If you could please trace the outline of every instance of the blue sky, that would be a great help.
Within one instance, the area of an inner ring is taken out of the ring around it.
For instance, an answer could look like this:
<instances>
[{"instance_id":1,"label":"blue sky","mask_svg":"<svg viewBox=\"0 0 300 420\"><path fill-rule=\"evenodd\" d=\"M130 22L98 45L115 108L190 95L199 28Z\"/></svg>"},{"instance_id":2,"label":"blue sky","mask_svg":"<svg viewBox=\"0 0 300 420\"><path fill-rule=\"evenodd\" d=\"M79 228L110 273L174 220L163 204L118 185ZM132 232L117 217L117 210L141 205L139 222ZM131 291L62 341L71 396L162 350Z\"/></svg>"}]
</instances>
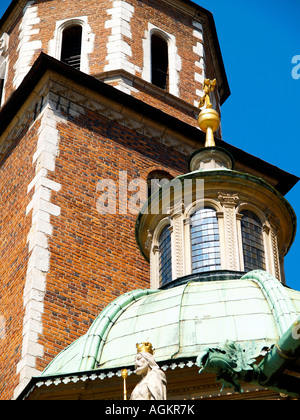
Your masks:
<instances>
[{"instance_id":1,"label":"blue sky","mask_svg":"<svg viewBox=\"0 0 300 420\"><path fill-rule=\"evenodd\" d=\"M223 57L231 91L231 96L222 107L222 116L223 136L225 141L300 177L299 153L300 131L300 80L292 79L293 57L300 54L300 0L294 0L196 0L195 2L213 13L215 20ZM285 261L287 285L300 291L300 275L298 271L298 259L300 255L300 233L298 233L294 244ZM286 197L289 200L300 220L300 182ZM4 13L11 0L0 0L0 16Z\"/></svg>"},{"instance_id":2,"label":"blue sky","mask_svg":"<svg viewBox=\"0 0 300 420\"><path fill-rule=\"evenodd\" d=\"M229 0L197 0L195 2L213 13L231 92L231 96L222 107L223 140L295 175L300 176L300 79L294 80L292 76L292 58L300 53L300 0ZM300 274L298 270L298 259L300 255L300 232L298 232L294 243L285 261L287 285L300 291ZM300 221L300 181L286 197L293 207Z\"/></svg>"}]
</instances>

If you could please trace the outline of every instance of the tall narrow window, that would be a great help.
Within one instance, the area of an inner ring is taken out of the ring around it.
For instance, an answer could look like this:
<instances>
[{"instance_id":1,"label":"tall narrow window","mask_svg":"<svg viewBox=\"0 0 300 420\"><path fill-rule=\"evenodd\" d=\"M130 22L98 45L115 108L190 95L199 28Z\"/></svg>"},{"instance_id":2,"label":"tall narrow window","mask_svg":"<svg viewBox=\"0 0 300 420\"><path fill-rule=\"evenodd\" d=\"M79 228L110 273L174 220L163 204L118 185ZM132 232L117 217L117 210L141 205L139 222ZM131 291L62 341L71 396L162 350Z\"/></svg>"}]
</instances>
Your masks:
<instances>
[{"instance_id":1,"label":"tall narrow window","mask_svg":"<svg viewBox=\"0 0 300 420\"><path fill-rule=\"evenodd\" d=\"M193 273L199 273L221 269L220 244L218 222L215 209L210 208L206 208L196 211L191 218L191 239L192 261L192 269Z\"/></svg>"},{"instance_id":2,"label":"tall narrow window","mask_svg":"<svg viewBox=\"0 0 300 420\"><path fill-rule=\"evenodd\" d=\"M244 262L244 267L245 271L249 271L259 269L266 269L265 261L265 257L262 224L260 220L253 212L247 211L243 211L242 214L243 215L241 223L242 235L243 248Z\"/></svg>"},{"instance_id":3,"label":"tall narrow window","mask_svg":"<svg viewBox=\"0 0 300 420\"><path fill-rule=\"evenodd\" d=\"M3 102L4 88L5 81L6 77L6 61L4 61L0 66L0 106L1 106Z\"/></svg>"},{"instance_id":4,"label":"tall narrow window","mask_svg":"<svg viewBox=\"0 0 300 420\"><path fill-rule=\"evenodd\" d=\"M1 78L0 81L0 106L1 106L3 99L4 84L5 80Z\"/></svg>"},{"instance_id":5,"label":"tall narrow window","mask_svg":"<svg viewBox=\"0 0 300 420\"><path fill-rule=\"evenodd\" d=\"M152 83L155 85L161 88L161 89L168 90L169 77L168 72L169 65L168 58L168 45L166 41L161 37L155 34L151 38L151 61Z\"/></svg>"},{"instance_id":6,"label":"tall narrow window","mask_svg":"<svg viewBox=\"0 0 300 420\"><path fill-rule=\"evenodd\" d=\"M81 62L82 37L82 27L79 25L74 25L69 27L68 27L63 31L62 42L61 57L61 61L73 67L78 70L80 70Z\"/></svg>"},{"instance_id":7,"label":"tall narrow window","mask_svg":"<svg viewBox=\"0 0 300 420\"><path fill-rule=\"evenodd\" d=\"M160 287L172 281L172 266L171 243L171 234L169 229L170 227L168 224L162 231L159 238L159 269Z\"/></svg>"}]
</instances>

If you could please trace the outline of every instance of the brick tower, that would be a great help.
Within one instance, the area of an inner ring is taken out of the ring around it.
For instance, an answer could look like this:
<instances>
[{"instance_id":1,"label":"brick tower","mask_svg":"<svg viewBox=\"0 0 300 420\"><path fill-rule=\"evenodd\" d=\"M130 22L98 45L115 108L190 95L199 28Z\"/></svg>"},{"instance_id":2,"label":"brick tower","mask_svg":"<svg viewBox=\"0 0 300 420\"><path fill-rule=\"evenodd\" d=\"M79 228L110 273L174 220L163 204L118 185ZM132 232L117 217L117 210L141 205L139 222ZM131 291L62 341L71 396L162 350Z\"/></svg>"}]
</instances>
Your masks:
<instances>
[{"instance_id":1,"label":"brick tower","mask_svg":"<svg viewBox=\"0 0 300 420\"><path fill-rule=\"evenodd\" d=\"M65 347L85 332L99 312L116 297L132 289L149 287L149 265L140 253L135 241L134 230L136 215L128 212L123 196L117 191L117 204L115 214L100 215L96 205L102 192L98 182L107 178L124 187L136 178L147 180L150 174L171 178L185 172L188 155L203 145L204 136L196 127L197 104L205 77L217 78L218 84L213 101L217 110L230 94L213 19L211 13L187 0L149 0L35 1L13 0L1 20L0 76L1 80L0 147L1 164L0 265L1 332L0 349L0 395L3 400L18 397L32 376L36 375Z\"/></svg>"}]
</instances>

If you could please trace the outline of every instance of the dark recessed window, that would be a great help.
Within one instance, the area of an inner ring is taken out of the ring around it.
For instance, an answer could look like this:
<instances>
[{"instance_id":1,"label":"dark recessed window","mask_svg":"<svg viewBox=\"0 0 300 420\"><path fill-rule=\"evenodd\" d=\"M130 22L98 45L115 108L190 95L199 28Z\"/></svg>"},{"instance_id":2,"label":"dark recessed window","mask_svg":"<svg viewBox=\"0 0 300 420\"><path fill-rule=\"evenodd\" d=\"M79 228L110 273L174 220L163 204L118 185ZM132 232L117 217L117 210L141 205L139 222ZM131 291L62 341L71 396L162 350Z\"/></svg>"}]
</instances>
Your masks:
<instances>
[{"instance_id":1,"label":"dark recessed window","mask_svg":"<svg viewBox=\"0 0 300 420\"><path fill-rule=\"evenodd\" d=\"M4 85L5 80L4 79L0 79L0 105L1 107L3 97Z\"/></svg>"},{"instance_id":2,"label":"dark recessed window","mask_svg":"<svg viewBox=\"0 0 300 420\"><path fill-rule=\"evenodd\" d=\"M75 25L67 28L63 31L62 42L61 61L73 67L78 70L80 70L81 60L82 38L82 27L79 25Z\"/></svg>"},{"instance_id":3,"label":"dark recessed window","mask_svg":"<svg viewBox=\"0 0 300 420\"><path fill-rule=\"evenodd\" d=\"M244 211L240 213L243 215L241 223L242 237L243 247L244 263L244 267L245 271L250 271L254 270L259 269L265 270L266 267L265 262L265 256L262 224L260 220L253 212L249 211Z\"/></svg>"},{"instance_id":4,"label":"dark recessed window","mask_svg":"<svg viewBox=\"0 0 300 420\"><path fill-rule=\"evenodd\" d=\"M151 56L152 84L153 84L161 88L161 89L168 90L169 77L168 72L169 68L168 55L168 45L166 41L161 37L157 35L152 35L151 40Z\"/></svg>"},{"instance_id":5,"label":"dark recessed window","mask_svg":"<svg viewBox=\"0 0 300 420\"><path fill-rule=\"evenodd\" d=\"M7 65L5 61L1 63L0 70L0 107L2 104L3 100L4 88L6 76L6 69ZM3 57L2 60L4 60Z\"/></svg>"},{"instance_id":6,"label":"dark recessed window","mask_svg":"<svg viewBox=\"0 0 300 420\"><path fill-rule=\"evenodd\" d=\"M168 224L162 231L159 238L159 267L160 287L172 281L172 267L171 244L171 234L169 229L170 227Z\"/></svg>"},{"instance_id":7,"label":"dark recessed window","mask_svg":"<svg viewBox=\"0 0 300 420\"><path fill-rule=\"evenodd\" d=\"M193 273L199 273L209 271L217 270L221 269L220 243L219 238L219 231L218 222L215 209L210 208L204 208L196 211L191 217L191 239L192 261L192 269Z\"/></svg>"}]
</instances>

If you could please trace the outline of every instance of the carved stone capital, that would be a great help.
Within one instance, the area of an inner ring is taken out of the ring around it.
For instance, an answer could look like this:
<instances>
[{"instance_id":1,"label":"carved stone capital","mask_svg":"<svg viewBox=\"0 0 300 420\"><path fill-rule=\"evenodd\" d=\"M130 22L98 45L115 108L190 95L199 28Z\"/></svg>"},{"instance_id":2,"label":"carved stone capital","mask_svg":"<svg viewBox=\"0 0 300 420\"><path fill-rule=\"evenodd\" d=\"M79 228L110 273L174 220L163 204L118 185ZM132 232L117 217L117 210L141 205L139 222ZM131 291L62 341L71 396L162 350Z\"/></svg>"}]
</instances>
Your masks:
<instances>
[{"instance_id":1,"label":"carved stone capital","mask_svg":"<svg viewBox=\"0 0 300 420\"><path fill-rule=\"evenodd\" d=\"M239 198L238 194L230 194L218 192L218 198L220 202L223 206L230 207L237 207L237 206L239 202Z\"/></svg>"},{"instance_id":2,"label":"carved stone capital","mask_svg":"<svg viewBox=\"0 0 300 420\"><path fill-rule=\"evenodd\" d=\"M268 211L267 214L267 218L271 226L276 230L278 230L278 229L280 225L280 219L279 221L278 217L274 216L274 214L270 211Z\"/></svg>"},{"instance_id":3,"label":"carved stone capital","mask_svg":"<svg viewBox=\"0 0 300 420\"><path fill-rule=\"evenodd\" d=\"M171 219L179 217L184 213L185 207L183 202L181 201L178 203L176 203L172 206L167 209L167 213L170 218Z\"/></svg>"},{"instance_id":4,"label":"carved stone capital","mask_svg":"<svg viewBox=\"0 0 300 420\"><path fill-rule=\"evenodd\" d=\"M190 217L186 217L188 218L185 218L183 222L185 226L188 225L192 225L192 222Z\"/></svg>"},{"instance_id":5,"label":"carved stone capital","mask_svg":"<svg viewBox=\"0 0 300 420\"><path fill-rule=\"evenodd\" d=\"M154 245L152 249L153 254L154 254L159 251L159 246L158 245Z\"/></svg>"}]
</instances>

